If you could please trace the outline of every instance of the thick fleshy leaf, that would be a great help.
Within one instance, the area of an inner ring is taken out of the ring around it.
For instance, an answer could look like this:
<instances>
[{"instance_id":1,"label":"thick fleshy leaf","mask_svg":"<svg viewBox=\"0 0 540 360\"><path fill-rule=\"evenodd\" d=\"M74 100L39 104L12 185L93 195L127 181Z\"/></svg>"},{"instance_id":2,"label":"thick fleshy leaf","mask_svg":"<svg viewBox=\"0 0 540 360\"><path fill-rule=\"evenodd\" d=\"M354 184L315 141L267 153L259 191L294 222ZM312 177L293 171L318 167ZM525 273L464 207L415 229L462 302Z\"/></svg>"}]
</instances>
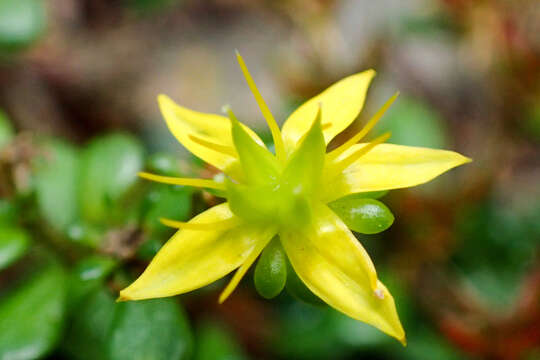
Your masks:
<instances>
[{"instance_id":1,"label":"thick fleshy leaf","mask_svg":"<svg viewBox=\"0 0 540 360\"><path fill-rule=\"evenodd\" d=\"M186 316L177 302L173 299L156 299L144 301L117 304L108 338L108 360L183 360L192 359L193 339Z\"/></svg>"},{"instance_id":2,"label":"thick fleshy leaf","mask_svg":"<svg viewBox=\"0 0 540 360\"><path fill-rule=\"evenodd\" d=\"M192 230L184 229L177 232L160 250L143 274L132 284L120 292L120 298L124 300L135 300L169 296L187 292L204 286L224 276L241 265L258 246L260 242L269 241L275 233L275 229L263 228L260 225L241 223L237 226L227 229L213 230L211 226L206 230ZM193 218L189 223L210 223L230 219L233 215L227 203L214 207Z\"/></svg>"},{"instance_id":3,"label":"thick fleshy leaf","mask_svg":"<svg viewBox=\"0 0 540 360\"><path fill-rule=\"evenodd\" d=\"M233 336L234 332L226 328L221 323L206 321L198 328L196 335L196 348L194 360L245 360L247 359L241 347Z\"/></svg>"},{"instance_id":4,"label":"thick fleshy leaf","mask_svg":"<svg viewBox=\"0 0 540 360\"><path fill-rule=\"evenodd\" d=\"M138 139L129 135L121 133L114 133L94 139L81 153L78 190L82 220L92 224L97 224L111 220L111 211L121 198L127 193L137 180L137 173L142 170L144 148Z\"/></svg>"},{"instance_id":5,"label":"thick fleshy leaf","mask_svg":"<svg viewBox=\"0 0 540 360\"><path fill-rule=\"evenodd\" d=\"M470 159L456 152L418 147L413 147L390 144L379 144L356 161L337 176L328 175L324 182L324 193L323 197L325 201L331 201L353 193L386 190L409 187L422 184L455 167L471 161ZM344 158L367 144L357 144L342 154L337 160Z\"/></svg>"},{"instance_id":6,"label":"thick fleshy leaf","mask_svg":"<svg viewBox=\"0 0 540 360\"><path fill-rule=\"evenodd\" d=\"M271 299L280 294L285 286L287 279L287 261L285 253L279 240L276 236L263 251L256 265L254 275L254 284L257 291L261 296L267 299Z\"/></svg>"},{"instance_id":7,"label":"thick fleshy leaf","mask_svg":"<svg viewBox=\"0 0 540 360\"><path fill-rule=\"evenodd\" d=\"M394 221L394 216L385 204L377 200L368 198L356 198L352 195L337 200L327 205L336 213L351 230L364 234L374 234L379 233L389 228Z\"/></svg>"},{"instance_id":8,"label":"thick fleshy leaf","mask_svg":"<svg viewBox=\"0 0 540 360\"><path fill-rule=\"evenodd\" d=\"M43 358L53 349L60 338L64 319L65 307L65 274L59 263L51 262L33 273L21 285L2 295L0 299L0 359L15 359L26 360Z\"/></svg>"},{"instance_id":9,"label":"thick fleshy leaf","mask_svg":"<svg viewBox=\"0 0 540 360\"><path fill-rule=\"evenodd\" d=\"M76 220L78 215L78 209L77 196L79 156L78 151L71 145L58 140L50 139L44 142L40 150L44 155L34 160L34 179L35 183L37 204L42 217L54 228L58 231L64 230Z\"/></svg>"},{"instance_id":10,"label":"thick fleshy leaf","mask_svg":"<svg viewBox=\"0 0 540 360\"><path fill-rule=\"evenodd\" d=\"M28 250L30 239L29 235L23 230L19 228L2 225L0 227L0 271L9 266L23 256Z\"/></svg>"},{"instance_id":11,"label":"thick fleshy leaf","mask_svg":"<svg viewBox=\"0 0 540 360\"><path fill-rule=\"evenodd\" d=\"M68 322L60 347L61 351L67 355L69 359L78 360L112 360L107 355L107 344L110 334L110 330L114 315L116 304L113 297L107 289L98 286L96 289L92 289L80 302Z\"/></svg>"},{"instance_id":12,"label":"thick fleshy leaf","mask_svg":"<svg viewBox=\"0 0 540 360\"><path fill-rule=\"evenodd\" d=\"M314 211L315 217L311 225L301 230L284 232L280 234L283 245L294 269L310 290L331 306L351 317L368 323L378 328L382 331L404 342L405 336L396 311L393 298L386 288L378 279L373 265L367 253L341 220L329 209L323 205L317 205Z\"/></svg>"},{"instance_id":13,"label":"thick fleshy leaf","mask_svg":"<svg viewBox=\"0 0 540 360\"><path fill-rule=\"evenodd\" d=\"M211 149L192 140L189 136L194 136L205 141L234 149L231 131L231 124L229 119L219 115L202 113L191 110L178 105L166 95L158 95L158 101L159 105L168 127L172 134L192 153L207 162L235 178L241 177L241 168L237 157ZM244 125L243 127L256 142L264 146L262 140L251 130Z\"/></svg>"},{"instance_id":14,"label":"thick fleshy leaf","mask_svg":"<svg viewBox=\"0 0 540 360\"><path fill-rule=\"evenodd\" d=\"M289 153L293 151L299 141L310 128L319 108L320 103L322 106L322 125L331 124L329 127L324 127L324 137L327 144L332 138L341 132L353 122L360 112L364 103L368 87L375 74L374 70L368 70L345 78L334 84L318 95L309 100L292 113L283 126L282 133L286 150Z\"/></svg>"}]
</instances>

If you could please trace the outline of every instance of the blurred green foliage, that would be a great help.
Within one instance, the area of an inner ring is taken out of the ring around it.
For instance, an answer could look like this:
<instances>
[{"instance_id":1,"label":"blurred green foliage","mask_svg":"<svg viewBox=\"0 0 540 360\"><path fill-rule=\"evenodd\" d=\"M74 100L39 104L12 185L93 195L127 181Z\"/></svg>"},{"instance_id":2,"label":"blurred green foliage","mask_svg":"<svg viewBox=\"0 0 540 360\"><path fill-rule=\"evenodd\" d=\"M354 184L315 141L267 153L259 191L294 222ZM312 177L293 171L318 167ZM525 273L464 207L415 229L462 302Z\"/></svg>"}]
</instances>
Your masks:
<instances>
[{"instance_id":1,"label":"blurred green foliage","mask_svg":"<svg viewBox=\"0 0 540 360\"><path fill-rule=\"evenodd\" d=\"M218 323L210 321L205 321L198 327L196 334L196 353L195 360L245 360L247 358L235 339L233 337L230 331Z\"/></svg>"},{"instance_id":2,"label":"blurred green foliage","mask_svg":"<svg viewBox=\"0 0 540 360\"><path fill-rule=\"evenodd\" d=\"M10 141L13 136L14 131L12 126L7 116L4 112L0 110L0 148L6 145Z\"/></svg>"},{"instance_id":3,"label":"blurred green foliage","mask_svg":"<svg viewBox=\"0 0 540 360\"><path fill-rule=\"evenodd\" d=\"M460 251L453 256L457 269L463 276L463 280L473 285L484 300L499 308L505 308L512 304L518 294L521 279L533 265L540 236L540 203L533 204L525 207L514 207L502 204L492 198L484 202L471 205L462 212L457 223L457 233L461 242ZM470 254L482 254L482 257L471 257Z\"/></svg>"},{"instance_id":4,"label":"blurred green foliage","mask_svg":"<svg viewBox=\"0 0 540 360\"><path fill-rule=\"evenodd\" d=\"M39 134L32 142L31 159L10 164L2 150L17 151L19 137L6 114L0 110L1 187L0 210L0 360L47 358L85 360L150 359L240 360L249 359L468 359L463 350L479 339L489 345L473 358L506 359L540 359L540 347L534 344L519 356L506 357L496 352L526 342L536 333L520 326L538 313L537 292L525 292L537 273L540 232L540 201L535 193L522 193L516 182L503 182L534 169L540 130L535 43L531 45L522 30L529 28L504 1L481 2L445 1L410 17L402 7L386 20L383 32L371 32L381 12L339 14L362 20L362 42L370 46L368 59L346 31L333 43L334 28L320 27L339 1L282 1L276 2L152 0L49 2L42 0L0 0L0 79L7 79L0 101L11 110L32 107L36 112L17 111L26 125L37 112L39 122L48 121L47 102L65 114L66 133L83 140L89 136L85 131L118 128L117 118L131 119L133 103L150 90L145 87L128 92L124 85L148 70L143 80L169 78L149 66L170 71L167 64L186 59L208 66L223 54L209 50L212 36L216 36L219 48L227 48L227 26L244 29L240 40L250 45L243 21L257 12L257 26L264 30L265 16L282 17L287 24L302 24L290 34L295 40L285 45L285 57L273 49L270 63L277 63L282 77L280 84L262 84L261 89L285 88L299 101L323 89L339 72L361 70L368 64L385 73L385 65L406 73L396 79L419 91L401 96L376 127L377 133L392 131L391 143L448 149L455 135L479 144L466 144L481 175L456 182L456 200L441 199L439 184L432 184L436 194L426 201L422 192L399 192L379 201L387 192L354 194L333 204L333 208L358 233L375 234L393 225L385 237L362 235L361 242L373 257L379 276L393 294L409 341L406 349L377 330L330 309L302 283L275 242L265 250L252 273L253 286L246 279L226 304L215 310L217 284L181 297L117 304L118 291L135 278L174 231L159 223L160 216L183 221L217 201L209 192L202 196L188 188L137 181L136 173L142 169L168 176L190 176L185 169L203 169L203 162L195 158L183 168L175 153L147 154L141 141L126 133L111 133L77 145ZM433 272L445 273L444 285L460 295L475 293L464 302L482 307L483 313L458 312L456 318L472 333L457 339L442 315L460 301L441 294L424 282ZM211 81L195 76L196 85L218 84L203 93L219 93L220 81L230 81L217 67L210 69ZM147 41L165 43L166 52L153 44L155 63L133 49L146 47ZM331 60L340 43L347 44L346 53L354 55L343 62ZM87 126L85 100L103 124ZM119 89L136 100L120 105L111 100ZM449 134L448 122L462 119L460 133ZM49 23L52 36L31 51L26 51L44 35ZM447 71L452 73L452 82L439 88L437 83ZM183 48L175 48L166 37L186 34L190 41L173 37ZM529 23L533 13L520 4L516 8ZM507 165L497 147L519 159ZM128 67L118 65L127 53L133 54ZM485 151L497 166L476 157ZM215 29L196 27L201 19ZM99 97L104 98L106 111L99 109ZM272 301L255 299L255 291ZM434 104L446 104L444 115ZM114 39L114 52L104 38ZM396 225L387 205L397 213ZM513 200L525 200L526 206L516 205ZM176 27L189 18L189 27ZM189 85L176 90L184 95ZM28 187L16 186L22 178ZM142 31L133 20L143 23ZM368 204L374 211L363 211ZM489 186L504 184L504 189Z\"/></svg>"},{"instance_id":5,"label":"blurred green foliage","mask_svg":"<svg viewBox=\"0 0 540 360\"><path fill-rule=\"evenodd\" d=\"M38 39L43 34L46 24L46 14L45 5L43 0L0 0L0 52L5 51L9 52L21 49L26 47Z\"/></svg>"},{"instance_id":6,"label":"blurred green foliage","mask_svg":"<svg viewBox=\"0 0 540 360\"><path fill-rule=\"evenodd\" d=\"M402 94L378 123L373 136L381 134L390 131L392 135L390 141L392 143L410 146L418 146L444 149L447 145L446 132L443 121L438 113L431 107L428 104Z\"/></svg>"},{"instance_id":7,"label":"blurred green foliage","mask_svg":"<svg viewBox=\"0 0 540 360\"><path fill-rule=\"evenodd\" d=\"M14 288L0 300L0 353L3 359L31 359L38 358L52 350L60 339L65 312L65 288L66 284L64 271L58 263L52 262L34 271L25 281Z\"/></svg>"}]
</instances>

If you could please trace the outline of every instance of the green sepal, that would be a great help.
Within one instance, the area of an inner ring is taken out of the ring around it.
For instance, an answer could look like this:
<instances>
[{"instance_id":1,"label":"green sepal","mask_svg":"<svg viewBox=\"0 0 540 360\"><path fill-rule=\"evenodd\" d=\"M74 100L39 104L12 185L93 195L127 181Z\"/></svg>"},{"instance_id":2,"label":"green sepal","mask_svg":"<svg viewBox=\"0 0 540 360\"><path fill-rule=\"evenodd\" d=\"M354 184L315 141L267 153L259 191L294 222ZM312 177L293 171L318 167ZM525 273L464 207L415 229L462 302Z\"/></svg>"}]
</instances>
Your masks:
<instances>
[{"instance_id":1,"label":"green sepal","mask_svg":"<svg viewBox=\"0 0 540 360\"><path fill-rule=\"evenodd\" d=\"M246 181L251 184L268 184L276 181L279 174L279 164L274 156L263 146L257 143L246 131L239 122L235 119L234 115L230 114L231 121L233 142L240 160Z\"/></svg>"},{"instance_id":2,"label":"green sepal","mask_svg":"<svg viewBox=\"0 0 540 360\"><path fill-rule=\"evenodd\" d=\"M276 216L277 210L277 201L275 200L278 195L275 187L270 185L252 186L248 186L227 181L227 197L231 211L243 219L254 222L270 221Z\"/></svg>"},{"instance_id":3,"label":"green sepal","mask_svg":"<svg viewBox=\"0 0 540 360\"><path fill-rule=\"evenodd\" d=\"M321 111L319 108L316 119L299 146L292 155L285 168L282 179L283 186L287 186L296 194L311 194L317 190L322 175L324 164L326 146L321 124Z\"/></svg>"},{"instance_id":4,"label":"green sepal","mask_svg":"<svg viewBox=\"0 0 540 360\"><path fill-rule=\"evenodd\" d=\"M287 279L287 260L286 255L281 245L279 238L275 237L266 247L263 251L256 265L254 275L254 284L257 291L261 296L267 299L273 298L280 294L285 286Z\"/></svg>"},{"instance_id":5,"label":"green sepal","mask_svg":"<svg viewBox=\"0 0 540 360\"><path fill-rule=\"evenodd\" d=\"M328 204L331 209L337 214L350 229L359 233L366 234L374 234L379 233L389 228L394 221L394 217L388 207L378 200L366 198L356 198L346 197Z\"/></svg>"}]
</instances>

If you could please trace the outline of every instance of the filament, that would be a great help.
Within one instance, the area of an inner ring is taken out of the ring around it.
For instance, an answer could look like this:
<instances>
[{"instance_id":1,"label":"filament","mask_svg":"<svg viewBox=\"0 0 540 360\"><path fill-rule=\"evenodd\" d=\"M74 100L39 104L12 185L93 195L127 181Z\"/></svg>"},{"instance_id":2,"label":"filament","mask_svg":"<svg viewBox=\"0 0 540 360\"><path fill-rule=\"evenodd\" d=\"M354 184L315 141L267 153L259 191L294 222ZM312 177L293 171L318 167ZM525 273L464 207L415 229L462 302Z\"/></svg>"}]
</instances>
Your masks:
<instances>
[{"instance_id":1,"label":"filament","mask_svg":"<svg viewBox=\"0 0 540 360\"><path fill-rule=\"evenodd\" d=\"M180 178L157 175L145 172L139 172L138 175L142 178L153 181L168 184L177 185L190 186L204 188L209 188L221 190L225 190L224 184L219 183L215 181L206 179Z\"/></svg>"},{"instance_id":2,"label":"filament","mask_svg":"<svg viewBox=\"0 0 540 360\"><path fill-rule=\"evenodd\" d=\"M229 146L223 145L208 141L193 135L188 135L189 139L198 144L220 153L228 155L234 157L238 157L234 148Z\"/></svg>"},{"instance_id":3,"label":"filament","mask_svg":"<svg viewBox=\"0 0 540 360\"><path fill-rule=\"evenodd\" d=\"M185 222L173 220L165 218L161 218L159 219L162 224L169 227L180 229L198 230L205 231L212 230L210 231L219 230L225 230L230 228L238 224L238 220L234 217L232 218L214 222L205 223L189 222Z\"/></svg>"},{"instance_id":4,"label":"filament","mask_svg":"<svg viewBox=\"0 0 540 360\"><path fill-rule=\"evenodd\" d=\"M270 129L273 139L276 151L276 156L281 162L285 161L285 150L281 133L276 121L266 103L265 102L249 72L245 63L238 51L236 51L236 54L238 62L248 85L250 88Z\"/></svg>"},{"instance_id":5,"label":"filament","mask_svg":"<svg viewBox=\"0 0 540 360\"><path fill-rule=\"evenodd\" d=\"M245 274L246 273L262 251L267 242L265 242L259 246L254 248L242 265L238 269L230 281L220 295L218 301L220 304L224 302L235 289Z\"/></svg>"},{"instance_id":6,"label":"filament","mask_svg":"<svg viewBox=\"0 0 540 360\"><path fill-rule=\"evenodd\" d=\"M323 131L331 127L332 125L332 123L330 122L326 123L323 123L321 126L321 127Z\"/></svg>"},{"instance_id":7,"label":"filament","mask_svg":"<svg viewBox=\"0 0 540 360\"><path fill-rule=\"evenodd\" d=\"M388 132L378 137L371 142L365 145L356 151L336 163L335 162L335 167L333 170L337 173L339 173L345 169L364 155L374 148L375 146L384 142L392 135Z\"/></svg>"},{"instance_id":8,"label":"filament","mask_svg":"<svg viewBox=\"0 0 540 360\"><path fill-rule=\"evenodd\" d=\"M397 92L390 98L386 102L374 115L359 132L347 141L332 151L327 155L329 160L335 159L344 152L352 146L360 141L373 128L399 95L399 92Z\"/></svg>"}]
</instances>

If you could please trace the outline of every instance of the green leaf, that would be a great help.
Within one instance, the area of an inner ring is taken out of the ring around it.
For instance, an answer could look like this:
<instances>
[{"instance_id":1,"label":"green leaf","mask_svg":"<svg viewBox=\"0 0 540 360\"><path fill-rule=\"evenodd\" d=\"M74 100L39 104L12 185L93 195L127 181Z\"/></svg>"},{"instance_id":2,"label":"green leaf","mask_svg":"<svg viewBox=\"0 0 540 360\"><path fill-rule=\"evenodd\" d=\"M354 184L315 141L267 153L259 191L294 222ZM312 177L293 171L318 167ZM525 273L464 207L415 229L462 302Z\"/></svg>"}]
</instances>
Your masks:
<instances>
[{"instance_id":1,"label":"green leaf","mask_svg":"<svg viewBox=\"0 0 540 360\"><path fill-rule=\"evenodd\" d=\"M3 359L15 359L20 360L40 358L53 349L60 335L62 327L64 314L65 280L62 268L57 264L51 264L36 272L27 281L4 296L0 301L0 353Z\"/></svg>"},{"instance_id":2,"label":"green leaf","mask_svg":"<svg viewBox=\"0 0 540 360\"><path fill-rule=\"evenodd\" d=\"M0 225L11 224L15 222L17 218L18 214L17 213L17 208L14 204L14 203L6 199L0 199Z\"/></svg>"},{"instance_id":3,"label":"green leaf","mask_svg":"<svg viewBox=\"0 0 540 360\"><path fill-rule=\"evenodd\" d=\"M141 244L137 250L137 256L141 259L146 261L150 261L158 252L164 243L160 239L153 237L149 237L145 242Z\"/></svg>"},{"instance_id":4,"label":"green leaf","mask_svg":"<svg viewBox=\"0 0 540 360\"><path fill-rule=\"evenodd\" d=\"M41 148L42 156L34 161L34 176L37 200L38 207L43 218L54 228L59 231L63 231L69 225L77 219L78 213L77 191L78 171L78 151L72 146L59 140L47 140Z\"/></svg>"},{"instance_id":5,"label":"green leaf","mask_svg":"<svg viewBox=\"0 0 540 360\"><path fill-rule=\"evenodd\" d=\"M93 141L84 149L81 161L81 173L79 191L81 214L84 220L93 223L99 223L105 221L110 210L137 180L137 173L142 169L143 159L143 149L141 144L133 137L123 134L114 134L98 138Z\"/></svg>"},{"instance_id":6,"label":"green leaf","mask_svg":"<svg viewBox=\"0 0 540 360\"><path fill-rule=\"evenodd\" d=\"M148 359L159 360L174 360L190 358L192 347L192 336L185 315L181 312L178 304L170 298L119 303L114 317L112 330L109 337L109 354L111 360L144 360Z\"/></svg>"},{"instance_id":7,"label":"green leaf","mask_svg":"<svg viewBox=\"0 0 540 360\"><path fill-rule=\"evenodd\" d=\"M257 291L263 298L270 299L280 294L285 286L287 278L287 258L278 238L276 236L266 247L263 251L256 265L254 276L254 283Z\"/></svg>"},{"instance_id":8,"label":"green leaf","mask_svg":"<svg viewBox=\"0 0 540 360\"><path fill-rule=\"evenodd\" d=\"M14 130L7 116L4 112L0 110L0 148L1 148L8 144L11 140L14 134ZM0 14L0 18L1 20L1 16Z\"/></svg>"},{"instance_id":9,"label":"green leaf","mask_svg":"<svg viewBox=\"0 0 540 360\"><path fill-rule=\"evenodd\" d=\"M458 352L458 348L449 343L440 335L432 329L428 328L425 325L411 332L408 337L408 342L406 351L404 352L401 346L394 344L387 348L387 350L402 359L407 360L413 360L425 358L428 353L430 359L445 360L465 360L469 358L464 354Z\"/></svg>"},{"instance_id":10,"label":"green leaf","mask_svg":"<svg viewBox=\"0 0 540 360\"><path fill-rule=\"evenodd\" d=\"M69 294L69 299L70 308L75 306L89 294L99 288L103 283L108 275L113 271L117 264L115 260L107 257L96 255L83 259L75 266L70 275Z\"/></svg>"},{"instance_id":11,"label":"green leaf","mask_svg":"<svg viewBox=\"0 0 540 360\"><path fill-rule=\"evenodd\" d=\"M85 223L78 221L69 225L66 230L66 235L69 240L75 243L86 246L92 248L98 248L103 238L104 234L104 230L98 226Z\"/></svg>"},{"instance_id":12,"label":"green leaf","mask_svg":"<svg viewBox=\"0 0 540 360\"><path fill-rule=\"evenodd\" d=\"M390 343L391 339L383 333L371 326L346 316L329 307L318 307L308 306L300 302L296 302L282 307L279 317L279 327L274 333L272 341L272 347L279 358L294 359L338 359L347 358L357 349L373 348Z\"/></svg>"},{"instance_id":13,"label":"green leaf","mask_svg":"<svg viewBox=\"0 0 540 360\"><path fill-rule=\"evenodd\" d=\"M177 4L182 4L185 0L125 0L131 8L139 12L144 13L152 13L161 11L169 8Z\"/></svg>"},{"instance_id":14,"label":"green leaf","mask_svg":"<svg viewBox=\"0 0 540 360\"><path fill-rule=\"evenodd\" d=\"M25 47L34 42L37 38L43 34L46 23L46 12L43 0L0 0L0 51L3 50L11 51Z\"/></svg>"},{"instance_id":15,"label":"green leaf","mask_svg":"<svg viewBox=\"0 0 540 360\"><path fill-rule=\"evenodd\" d=\"M375 199L363 198L357 198L345 197L329 204L329 206L343 221L350 229L359 233L368 234L372 234L379 233L389 228L394 221L394 217L390 210L381 202Z\"/></svg>"},{"instance_id":16,"label":"green leaf","mask_svg":"<svg viewBox=\"0 0 540 360\"><path fill-rule=\"evenodd\" d=\"M187 220L190 214L191 208L191 202L192 190L186 187L163 185L154 185L154 187L147 196L148 210L145 215L143 226L147 231L158 234L163 234L171 230L159 222L159 218L167 218L182 221Z\"/></svg>"},{"instance_id":17,"label":"green leaf","mask_svg":"<svg viewBox=\"0 0 540 360\"><path fill-rule=\"evenodd\" d=\"M199 328L197 332L197 336L195 360L242 360L247 359L239 345L231 335L231 332L226 331L223 327L216 323L212 322L204 322Z\"/></svg>"},{"instance_id":18,"label":"green leaf","mask_svg":"<svg viewBox=\"0 0 540 360\"><path fill-rule=\"evenodd\" d=\"M0 227L0 271L13 263L26 253L30 241L27 233L21 229L6 227Z\"/></svg>"},{"instance_id":19,"label":"green leaf","mask_svg":"<svg viewBox=\"0 0 540 360\"><path fill-rule=\"evenodd\" d=\"M146 165L149 171L153 173L165 176L181 176L180 166L179 161L177 157L171 154L165 153L156 153L149 156Z\"/></svg>"},{"instance_id":20,"label":"green leaf","mask_svg":"<svg viewBox=\"0 0 540 360\"><path fill-rule=\"evenodd\" d=\"M65 332L65 336L62 342L61 348L63 352L71 358L77 360L108 360L107 353L107 342L111 326L113 321L115 308L116 304L112 295L106 289L100 288L90 293L85 300L77 308L77 312L73 314L72 318Z\"/></svg>"}]
</instances>

